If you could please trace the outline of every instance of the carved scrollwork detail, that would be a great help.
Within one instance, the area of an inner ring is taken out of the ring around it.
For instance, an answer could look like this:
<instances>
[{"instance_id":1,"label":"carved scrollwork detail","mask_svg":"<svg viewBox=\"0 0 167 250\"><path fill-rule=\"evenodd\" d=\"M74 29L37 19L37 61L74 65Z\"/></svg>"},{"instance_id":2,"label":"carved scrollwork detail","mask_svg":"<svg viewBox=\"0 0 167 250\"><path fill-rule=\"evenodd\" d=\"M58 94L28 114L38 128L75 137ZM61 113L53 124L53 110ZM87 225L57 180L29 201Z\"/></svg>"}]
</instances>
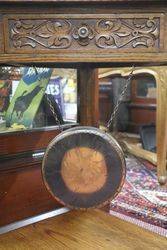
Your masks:
<instances>
[{"instance_id":1,"label":"carved scrollwork detail","mask_svg":"<svg viewBox=\"0 0 167 250\"><path fill-rule=\"evenodd\" d=\"M135 18L129 17L102 19L97 18L87 19L77 19L73 18L65 19L57 19L53 18L43 19L16 19L18 20L10 19L9 22L9 26L10 40L9 38L10 47L19 49L23 47L27 49L66 49L70 48L75 50L76 46L86 46L90 49L94 48L105 49L115 49L128 48L132 49L139 48L155 48L159 47L160 41L160 37L159 33L160 27L160 17L151 17L143 18L137 17Z\"/></svg>"},{"instance_id":2,"label":"carved scrollwork detail","mask_svg":"<svg viewBox=\"0 0 167 250\"><path fill-rule=\"evenodd\" d=\"M14 22L11 28L11 39L13 42L14 47L19 48L26 47L24 46L29 46L35 49L37 45L39 45L45 48L50 49L66 48L70 47L72 41L70 33L71 29L71 23L66 20L43 20L43 21L38 23L38 22L18 20Z\"/></svg>"},{"instance_id":3,"label":"carved scrollwork detail","mask_svg":"<svg viewBox=\"0 0 167 250\"><path fill-rule=\"evenodd\" d=\"M152 47L155 45L155 42L159 36L158 24L157 23L154 19L139 19L133 18L135 19L129 19L125 20L121 19L101 20L96 23L95 29L97 33L95 40L96 45L101 48L122 48L131 45L133 49L139 46Z\"/></svg>"}]
</instances>

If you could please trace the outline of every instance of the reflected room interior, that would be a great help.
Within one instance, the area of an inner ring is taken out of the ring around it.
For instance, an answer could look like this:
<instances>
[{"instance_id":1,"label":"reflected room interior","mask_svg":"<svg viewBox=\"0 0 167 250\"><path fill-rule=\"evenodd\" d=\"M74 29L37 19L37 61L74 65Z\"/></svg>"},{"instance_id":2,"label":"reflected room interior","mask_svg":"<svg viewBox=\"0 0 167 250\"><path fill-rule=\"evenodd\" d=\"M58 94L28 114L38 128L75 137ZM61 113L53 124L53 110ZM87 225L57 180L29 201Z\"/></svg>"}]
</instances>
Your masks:
<instances>
[{"instance_id":1,"label":"reflected room interior","mask_svg":"<svg viewBox=\"0 0 167 250\"><path fill-rule=\"evenodd\" d=\"M124 94L122 95L122 91L128 80L128 77L122 77L120 74L116 73L114 69L99 69L99 96L100 118L100 126L105 127L118 102L120 102L120 104L117 112L110 127L110 131L116 138L120 143L125 150L137 156L142 157L148 159L148 154L156 153L156 81L154 77L150 74L146 73L137 74L133 75ZM117 71L122 69L120 67Z\"/></svg>"},{"instance_id":2,"label":"reflected room interior","mask_svg":"<svg viewBox=\"0 0 167 250\"><path fill-rule=\"evenodd\" d=\"M5 133L14 131L46 128L57 126L62 126L66 124L77 124L78 120L77 87L77 69L52 68L32 67L14 67L0 66L0 133ZM124 95L122 96L123 88L128 80L128 77L124 77L115 72L115 68L98 68L99 88L99 122L100 128L106 130L108 122L118 101L120 101L119 108L108 131L113 134L124 149L137 156L142 156L147 158L148 150L151 154L156 152L155 128L156 112L156 80L151 74L145 73L137 74L133 75L131 80ZM121 68L116 69L121 71Z\"/></svg>"},{"instance_id":3,"label":"reflected room interior","mask_svg":"<svg viewBox=\"0 0 167 250\"><path fill-rule=\"evenodd\" d=\"M35 129L63 124L76 123L77 121L77 84L76 69L65 69L30 67L1 67L0 70L0 132L3 132L28 129ZM42 76L41 72L45 70L46 74ZM48 69L48 76L47 74Z\"/></svg>"}]
</instances>

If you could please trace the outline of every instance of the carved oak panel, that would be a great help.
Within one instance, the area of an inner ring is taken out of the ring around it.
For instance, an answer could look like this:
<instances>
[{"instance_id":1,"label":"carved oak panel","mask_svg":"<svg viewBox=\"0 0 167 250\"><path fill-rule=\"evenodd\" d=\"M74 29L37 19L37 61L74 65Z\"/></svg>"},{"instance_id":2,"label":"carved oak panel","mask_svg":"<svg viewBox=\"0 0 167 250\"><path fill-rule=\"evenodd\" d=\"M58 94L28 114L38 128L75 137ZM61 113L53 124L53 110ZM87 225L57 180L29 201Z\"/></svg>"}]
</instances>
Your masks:
<instances>
[{"instance_id":1,"label":"carved oak panel","mask_svg":"<svg viewBox=\"0 0 167 250\"><path fill-rule=\"evenodd\" d=\"M7 52L17 53L25 51L28 53L34 53L34 50L44 52L62 51L72 52L80 50L87 53L89 51L110 51L115 52L119 50L127 50L131 52L149 51L159 51L163 46L161 40L163 29L163 15L154 14L134 14L106 15L88 15L65 15L52 15L40 16L40 18L31 15L17 16L8 16L6 19L6 47Z\"/></svg>"}]
</instances>

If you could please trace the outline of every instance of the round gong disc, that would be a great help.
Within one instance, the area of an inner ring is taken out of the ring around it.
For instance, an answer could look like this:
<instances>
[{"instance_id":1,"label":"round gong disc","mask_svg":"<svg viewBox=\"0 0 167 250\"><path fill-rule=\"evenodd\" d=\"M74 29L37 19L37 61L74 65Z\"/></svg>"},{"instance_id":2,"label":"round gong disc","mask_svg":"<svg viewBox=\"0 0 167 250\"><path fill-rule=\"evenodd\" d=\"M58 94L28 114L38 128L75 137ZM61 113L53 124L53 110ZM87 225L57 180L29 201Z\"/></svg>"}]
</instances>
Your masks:
<instances>
[{"instance_id":1,"label":"round gong disc","mask_svg":"<svg viewBox=\"0 0 167 250\"><path fill-rule=\"evenodd\" d=\"M119 192L123 184L125 176L125 164L123 152L114 138L108 134L98 129L91 127L77 127L70 129L63 132L54 138L47 148L42 165L42 172L45 184L52 196L64 205L73 208L83 208L98 207L102 205L106 202L114 198Z\"/></svg>"}]
</instances>

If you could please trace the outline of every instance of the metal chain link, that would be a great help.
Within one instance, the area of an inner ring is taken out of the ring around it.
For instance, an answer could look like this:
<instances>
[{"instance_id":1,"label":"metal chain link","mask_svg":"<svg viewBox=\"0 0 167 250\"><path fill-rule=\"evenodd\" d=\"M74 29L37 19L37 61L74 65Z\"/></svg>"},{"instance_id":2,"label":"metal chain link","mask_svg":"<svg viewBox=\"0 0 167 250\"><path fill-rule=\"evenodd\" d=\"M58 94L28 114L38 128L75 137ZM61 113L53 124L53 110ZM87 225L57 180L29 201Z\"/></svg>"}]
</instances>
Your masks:
<instances>
[{"instance_id":1,"label":"metal chain link","mask_svg":"<svg viewBox=\"0 0 167 250\"><path fill-rule=\"evenodd\" d=\"M135 67L133 66L131 71L129 75L127 80L126 81L125 86L124 86L117 102L112 113L108 122L107 123L107 128L109 129L114 120L115 119L119 109L119 107L124 97L129 85L130 85L132 77L133 77L133 72Z\"/></svg>"},{"instance_id":2,"label":"metal chain link","mask_svg":"<svg viewBox=\"0 0 167 250\"><path fill-rule=\"evenodd\" d=\"M58 118L57 113L56 113L53 105L50 99L49 98L47 92L46 94L47 102L48 102L51 113L52 111L53 116L59 127L60 131L63 131L63 126L61 124L60 120Z\"/></svg>"},{"instance_id":3,"label":"metal chain link","mask_svg":"<svg viewBox=\"0 0 167 250\"><path fill-rule=\"evenodd\" d=\"M109 120L107 124L107 128L111 128L110 127L114 120L118 112L119 107L124 97L133 76L133 72L135 67L133 66L128 78L126 81L126 83L122 91L116 104ZM51 111L55 120L58 124L60 130L61 130L62 132L63 128L61 124L60 120L59 120L52 103L48 96L48 93L47 96L47 100ZM35 70L38 75L38 73L36 67L35 66ZM50 93L51 95L51 90Z\"/></svg>"}]
</instances>

